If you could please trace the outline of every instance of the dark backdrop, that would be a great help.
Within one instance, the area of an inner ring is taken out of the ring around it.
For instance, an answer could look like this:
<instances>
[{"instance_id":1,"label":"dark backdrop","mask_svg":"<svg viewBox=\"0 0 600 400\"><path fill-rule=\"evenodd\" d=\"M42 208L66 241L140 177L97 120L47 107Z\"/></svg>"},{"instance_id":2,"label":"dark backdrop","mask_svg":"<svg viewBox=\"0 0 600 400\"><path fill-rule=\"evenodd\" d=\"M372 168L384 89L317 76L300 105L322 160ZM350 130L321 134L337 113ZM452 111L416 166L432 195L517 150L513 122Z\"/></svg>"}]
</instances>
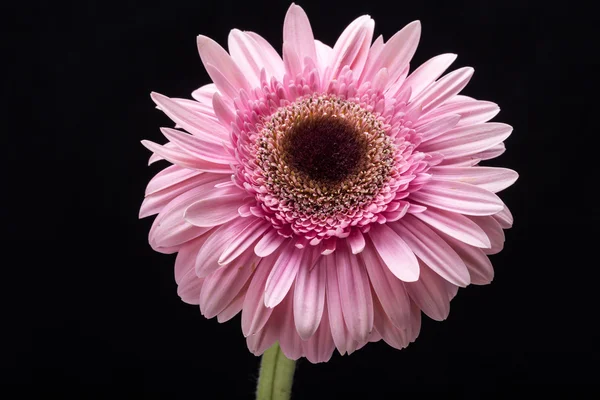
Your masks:
<instances>
[{"instance_id":1,"label":"dark backdrop","mask_svg":"<svg viewBox=\"0 0 600 400\"><path fill-rule=\"evenodd\" d=\"M195 35L206 34L224 45L230 28L257 31L280 49L283 18L289 5L288 1L105 1L14 3L3 7L3 76L2 179L4 231L2 273L2 325L1 383L20 385L19 390L85 396L100 392L110 397L148 397L212 399L252 399L259 359L248 353L238 317L224 325L203 318L197 309L178 300L172 269L174 256L154 253L146 242L151 219L137 220L146 182L166 164L147 166L148 151L139 144L141 139L163 140L158 128L172 123L154 107L149 95L152 90L174 97L189 97L192 90L210 81L196 52ZM308 14L316 37L331 45L348 22L368 12L376 21L376 33L389 37L414 18L423 21L422 39L412 66L446 51L460 55L453 67L472 66L477 70L464 94L498 103L503 108L496 120L515 126L505 154L491 164L514 168L522 177L501 195L515 214L515 227L507 232L505 251L492 257L497 276L491 285L460 290L447 321L440 323L425 318L419 339L400 352L379 341L348 357L336 353L326 365L299 361L294 389L295 399L370 398L419 398L432 394L469 399L521 395L529 391L514 385L535 384L535 391L549 391L549 385L571 384L565 391L593 391L598 371L597 291L595 282L598 211L595 190L597 183L597 99L585 96L597 85L591 72L595 61L597 19L573 1L555 6L550 2L508 1L397 2L373 0L367 2L299 1Z\"/></svg>"}]
</instances>

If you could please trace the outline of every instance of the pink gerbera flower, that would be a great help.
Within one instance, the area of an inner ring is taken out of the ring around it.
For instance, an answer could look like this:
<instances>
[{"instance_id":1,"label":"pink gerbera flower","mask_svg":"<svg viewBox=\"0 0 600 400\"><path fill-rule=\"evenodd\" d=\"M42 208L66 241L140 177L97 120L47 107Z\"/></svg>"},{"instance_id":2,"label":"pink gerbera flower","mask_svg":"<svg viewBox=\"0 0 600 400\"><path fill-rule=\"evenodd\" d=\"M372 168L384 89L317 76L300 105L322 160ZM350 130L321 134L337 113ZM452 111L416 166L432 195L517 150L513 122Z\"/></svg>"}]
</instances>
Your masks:
<instances>
[{"instance_id":1,"label":"pink gerbera flower","mask_svg":"<svg viewBox=\"0 0 600 400\"><path fill-rule=\"evenodd\" d=\"M278 340L284 355L294 360L304 356L312 362L328 361L334 349L349 354L370 342L382 339L399 350L415 340L420 330L421 311L436 321L445 319L459 287L490 283L494 272L487 256L503 249L504 230L512 225L511 213L496 194L516 181L518 175L509 169L478 166L478 162L502 155L511 126L487 122L500 111L496 104L459 95L473 74L473 68L461 68L439 78L457 56L450 54L437 55L409 74L409 63L418 45L421 23L414 21L385 42L381 35L373 41L374 21L368 16L359 17L346 28L332 48L314 39L308 18L300 6L290 6L283 27L283 57L259 34L232 30L228 40L229 53L210 38L198 36L199 54L213 82L191 93L194 100L176 99L153 93L152 98L180 129L162 128L167 144L142 141L153 153L151 163L162 158L173 164L157 174L149 183L139 217L158 214L148 235L152 248L163 253L176 253L175 278L182 301L199 305L203 316L225 322L241 311L242 332L252 353L259 355Z\"/></svg>"}]
</instances>

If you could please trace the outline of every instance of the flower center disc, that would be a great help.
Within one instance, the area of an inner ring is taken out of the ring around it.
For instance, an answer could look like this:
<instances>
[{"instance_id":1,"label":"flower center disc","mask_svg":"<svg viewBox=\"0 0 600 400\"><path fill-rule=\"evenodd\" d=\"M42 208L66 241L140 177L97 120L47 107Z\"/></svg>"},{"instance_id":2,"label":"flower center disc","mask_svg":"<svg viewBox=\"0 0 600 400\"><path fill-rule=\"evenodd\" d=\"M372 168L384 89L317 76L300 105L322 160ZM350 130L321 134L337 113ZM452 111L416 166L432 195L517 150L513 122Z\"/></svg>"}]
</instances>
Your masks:
<instances>
[{"instance_id":1,"label":"flower center disc","mask_svg":"<svg viewBox=\"0 0 600 400\"><path fill-rule=\"evenodd\" d=\"M356 128L344 119L325 116L318 116L302 120L289 130L282 143L283 151L283 157L286 163L297 171L306 174L309 179L324 184L338 183L358 171L367 152L367 138L359 133Z\"/></svg>"}]
</instances>

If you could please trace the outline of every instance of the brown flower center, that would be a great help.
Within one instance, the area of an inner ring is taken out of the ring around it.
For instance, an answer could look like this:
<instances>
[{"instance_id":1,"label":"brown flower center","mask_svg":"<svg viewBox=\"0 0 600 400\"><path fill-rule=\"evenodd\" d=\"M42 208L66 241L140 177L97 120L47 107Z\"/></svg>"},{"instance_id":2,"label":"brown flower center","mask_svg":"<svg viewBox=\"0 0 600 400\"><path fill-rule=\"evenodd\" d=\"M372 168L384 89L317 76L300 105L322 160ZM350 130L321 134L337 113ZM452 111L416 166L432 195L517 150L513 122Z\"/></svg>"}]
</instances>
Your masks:
<instances>
[{"instance_id":1,"label":"brown flower center","mask_svg":"<svg viewBox=\"0 0 600 400\"><path fill-rule=\"evenodd\" d=\"M344 119L325 116L317 116L300 121L289 130L282 143L283 157L286 163L297 171L306 174L310 180L322 183L337 183L357 172L363 161L367 152L367 140L366 135L361 135L353 125Z\"/></svg>"}]
</instances>

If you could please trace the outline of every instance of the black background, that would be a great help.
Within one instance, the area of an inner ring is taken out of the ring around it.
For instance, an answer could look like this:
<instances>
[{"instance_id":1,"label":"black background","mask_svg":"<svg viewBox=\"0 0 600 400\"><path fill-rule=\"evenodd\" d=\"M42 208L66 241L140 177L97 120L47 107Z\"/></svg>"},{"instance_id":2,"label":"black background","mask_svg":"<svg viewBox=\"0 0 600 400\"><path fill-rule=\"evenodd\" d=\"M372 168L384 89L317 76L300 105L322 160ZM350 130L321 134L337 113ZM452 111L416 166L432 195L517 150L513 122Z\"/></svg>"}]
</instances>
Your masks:
<instances>
[{"instance_id":1,"label":"black background","mask_svg":"<svg viewBox=\"0 0 600 400\"><path fill-rule=\"evenodd\" d=\"M174 257L153 252L146 241L151 219L137 220L146 182L166 164L147 166L148 151L139 143L143 139L164 142L158 128L172 123L154 107L148 93L156 91L172 97L189 97L192 90L210 81L196 52L195 35L205 34L225 46L230 28L256 31L280 49L283 18L290 3L283 1L107 1L18 3L2 7L3 40L2 117L2 215L4 230L1 290L2 323L1 383L21 385L15 393L36 392L78 396L193 398L198 399L252 399L259 359L249 353L241 333L239 316L224 325L202 317L197 309L178 300L172 269ZM336 353L326 365L299 361L294 388L295 399L369 398L419 398L435 393L454 398L505 398L556 391L562 384L566 394L600 392L596 385L599 361L597 319L597 182L597 100L593 94L597 20L581 4L516 1L397 2L372 0L367 2L299 1L309 16L316 37L331 45L351 20L367 12L376 20L376 33L387 39L411 20L420 19L424 27L413 67L435 55L449 51L460 55L452 68L472 65L476 72L464 94L498 103L503 110L495 120L511 124L515 130L506 143L507 152L491 163L518 170L520 180L501 194L515 215L515 227L507 232L505 251L492 257L497 276L491 285L460 290L447 321L439 323L425 317L419 339L400 352L379 341L347 357ZM7 385L0 392L12 393Z\"/></svg>"}]
</instances>

